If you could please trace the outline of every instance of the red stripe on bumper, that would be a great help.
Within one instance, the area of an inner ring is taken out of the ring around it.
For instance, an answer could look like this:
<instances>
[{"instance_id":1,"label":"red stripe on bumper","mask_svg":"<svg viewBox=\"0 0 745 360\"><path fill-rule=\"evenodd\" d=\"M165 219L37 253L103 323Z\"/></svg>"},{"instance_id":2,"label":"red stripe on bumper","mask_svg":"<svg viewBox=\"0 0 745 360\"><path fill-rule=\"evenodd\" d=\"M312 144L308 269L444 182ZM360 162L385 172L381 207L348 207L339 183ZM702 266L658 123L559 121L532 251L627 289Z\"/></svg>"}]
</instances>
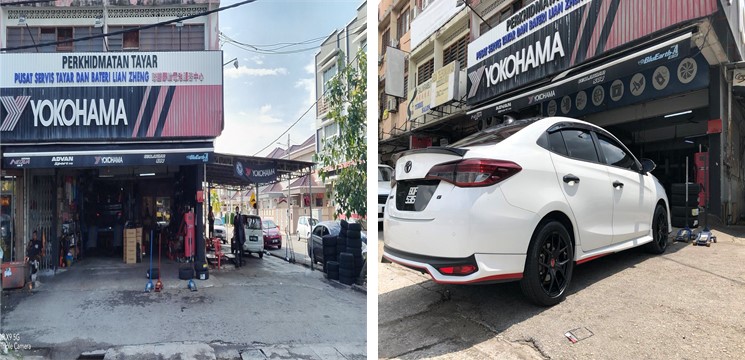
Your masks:
<instances>
[{"instance_id":1,"label":"red stripe on bumper","mask_svg":"<svg viewBox=\"0 0 745 360\"><path fill-rule=\"evenodd\" d=\"M463 282L449 281L445 281L437 280L426 267L422 267L404 264L392 259L387 256L383 255L383 257L390 261L401 265L406 267L420 269L423 271L428 273L436 283L441 284L471 284L483 282L495 281L518 280L522 279L523 273L502 274L485 277Z\"/></svg>"}]
</instances>

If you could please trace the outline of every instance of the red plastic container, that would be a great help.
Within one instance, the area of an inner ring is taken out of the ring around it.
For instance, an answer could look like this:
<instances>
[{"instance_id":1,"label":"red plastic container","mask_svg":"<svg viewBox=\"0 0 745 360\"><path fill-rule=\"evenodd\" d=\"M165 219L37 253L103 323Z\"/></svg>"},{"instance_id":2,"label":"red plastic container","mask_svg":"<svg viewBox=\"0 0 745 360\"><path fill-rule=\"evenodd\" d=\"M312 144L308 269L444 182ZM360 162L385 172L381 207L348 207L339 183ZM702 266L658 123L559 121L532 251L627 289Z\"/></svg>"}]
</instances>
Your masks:
<instances>
[{"instance_id":1,"label":"red plastic container","mask_svg":"<svg viewBox=\"0 0 745 360\"><path fill-rule=\"evenodd\" d=\"M25 286L29 272L29 268L26 263L21 261L22 262L8 262L0 264L0 279L2 279L2 289L6 289L21 288Z\"/></svg>"}]
</instances>

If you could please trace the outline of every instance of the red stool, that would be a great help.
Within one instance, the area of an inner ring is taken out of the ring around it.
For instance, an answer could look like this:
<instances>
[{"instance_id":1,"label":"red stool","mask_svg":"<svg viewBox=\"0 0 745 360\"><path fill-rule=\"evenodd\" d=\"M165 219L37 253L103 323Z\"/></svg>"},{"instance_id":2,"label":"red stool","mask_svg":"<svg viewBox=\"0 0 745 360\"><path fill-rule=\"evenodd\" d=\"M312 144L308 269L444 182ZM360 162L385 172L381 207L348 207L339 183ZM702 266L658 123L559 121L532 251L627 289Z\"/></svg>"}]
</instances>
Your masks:
<instances>
[{"instance_id":1,"label":"red stool","mask_svg":"<svg viewBox=\"0 0 745 360\"><path fill-rule=\"evenodd\" d=\"M223 255L221 248L221 240L218 238L212 238L211 240L213 244L214 249L216 258L217 258L217 266L219 270L221 267L221 259Z\"/></svg>"}]
</instances>

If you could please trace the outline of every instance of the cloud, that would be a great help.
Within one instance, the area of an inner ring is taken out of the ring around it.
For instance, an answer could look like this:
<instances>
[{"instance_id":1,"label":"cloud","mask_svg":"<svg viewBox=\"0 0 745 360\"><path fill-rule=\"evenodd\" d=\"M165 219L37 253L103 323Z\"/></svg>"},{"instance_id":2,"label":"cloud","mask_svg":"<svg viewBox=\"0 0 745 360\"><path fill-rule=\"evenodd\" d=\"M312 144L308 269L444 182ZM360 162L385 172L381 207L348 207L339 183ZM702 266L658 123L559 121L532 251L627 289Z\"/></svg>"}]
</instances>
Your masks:
<instances>
[{"instance_id":1,"label":"cloud","mask_svg":"<svg viewBox=\"0 0 745 360\"><path fill-rule=\"evenodd\" d=\"M271 104L266 104L262 106L261 105L260 112L262 114L266 114L270 112L272 107Z\"/></svg>"},{"instance_id":2,"label":"cloud","mask_svg":"<svg viewBox=\"0 0 745 360\"><path fill-rule=\"evenodd\" d=\"M239 78L245 76L271 76L286 75L290 72L285 68L251 68L243 66L239 66L237 69L231 66L225 69L224 72L225 76L231 78Z\"/></svg>"},{"instance_id":3,"label":"cloud","mask_svg":"<svg viewBox=\"0 0 745 360\"><path fill-rule=\"evenodd\" d=\"M305 72L309 74L315 74L316 71L315 66L315 59L312 59L311 62L304 67Z\"/></svg>"},{"instance_id":4,"label":"cloud","mask_svg":"<svg viewBox=\"0 0 745 360\"><path fill-rule=\"evenodd\" d=\"M304 103L304 107L310 106L311 104L315 103L315 78L306 78L297 80L295 84L295 88L300 88L304 89L307 93L307 97Z\"/></svg>"}]
</instances>

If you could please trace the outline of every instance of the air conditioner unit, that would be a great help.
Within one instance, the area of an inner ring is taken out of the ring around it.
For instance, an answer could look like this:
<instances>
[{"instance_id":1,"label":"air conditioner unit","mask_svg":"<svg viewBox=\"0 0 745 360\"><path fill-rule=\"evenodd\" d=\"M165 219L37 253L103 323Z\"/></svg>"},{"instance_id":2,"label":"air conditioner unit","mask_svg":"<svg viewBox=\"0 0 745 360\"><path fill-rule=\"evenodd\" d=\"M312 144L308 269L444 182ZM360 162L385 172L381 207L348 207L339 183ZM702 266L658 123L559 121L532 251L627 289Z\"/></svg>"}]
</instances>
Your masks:
<instances>
[{"instance_id":1,"label":"air conditioner unit","mask_svg":"<svg viewBox=\"0 0 745 360\"><path fill-rule=\"evenodd\" d=\"M391 39L390 43L391 47L398 48L399 42L399 40L397 39Z\"/></svg>"},{"instance_id":2,"label":"air conditioner unit","mask_svg":"<svg viewBox=\"0 0 745 360\"><path fill-rule=\"evenodd\" d=\"M396 98L388 98L386 104L386 110L393 113L397 112L398 108L398 102Z\"/></svg>"}]
</instances>

